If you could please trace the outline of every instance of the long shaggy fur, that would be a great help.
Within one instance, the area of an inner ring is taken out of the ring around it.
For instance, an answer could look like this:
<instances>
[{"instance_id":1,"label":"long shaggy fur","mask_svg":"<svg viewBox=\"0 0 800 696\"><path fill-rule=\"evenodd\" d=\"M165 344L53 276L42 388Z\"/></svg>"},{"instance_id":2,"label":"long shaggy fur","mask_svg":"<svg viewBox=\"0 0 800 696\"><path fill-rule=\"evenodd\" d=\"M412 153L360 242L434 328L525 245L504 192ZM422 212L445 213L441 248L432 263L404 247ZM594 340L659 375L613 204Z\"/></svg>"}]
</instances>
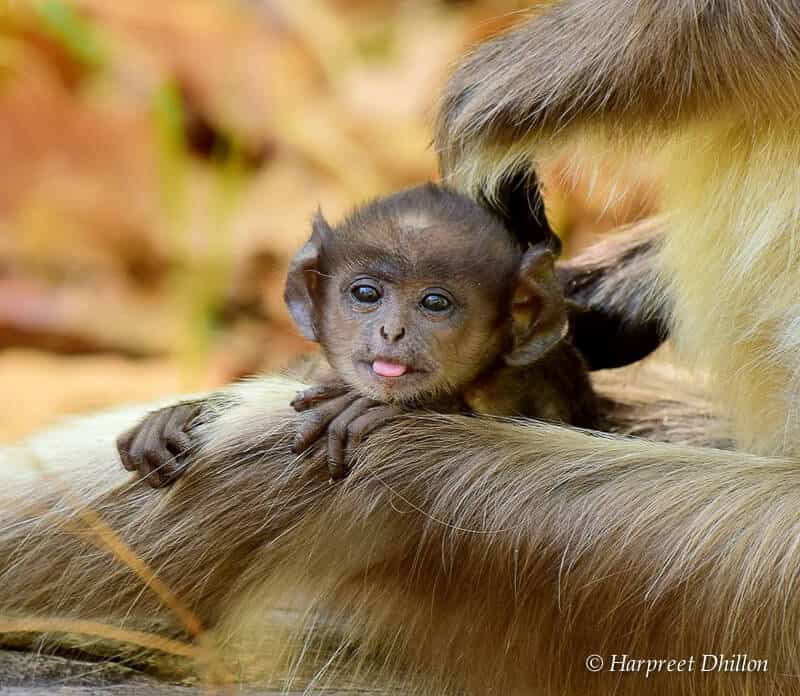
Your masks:
<instances>
[{"instance_id":1,"label":"long shaggy fur","mask_svg":"<svg viewBox=\"0 0 800 696\"><path fill-rule=\"evenodd\" d=\"M684 442L708 444L714 422L701 395L668 374L640 374L629 398L625 376L606 374L597 383L609 399L607 413L622 433L633 406L670 445L591 434L559 427L440 415L409 416L371 437L349 479L331 487L323 466L313 466L289 453L293 417L286 405L299 384L277 379L254 380L219 394L201 432L201 448L189 473L165 493L128 481L117 484L91 475L116 469L113 441L121 418L76 424L47 436L61 443L61 457L42 458L35 480L0 492L0 615L97 618L131 627L169 616L150 591L103 548L98 548L75 515L76 499L101 514L215 634L218 644L257 645L263 619L288 587L340 628L340 643L325 653L333 659L315 676L317 686L336 684L336 654L376 686L400 682L420 693L580 694L590 692L674 694L795 694L800 652L796 642L800 611L796 598L800 495L800 470L791 462L694 447ZM663 674L645 681L642 674L589 673L583 664L588 654L681 657L706 652L743 653L770 661L767 674ZM69 443L83 453L83 478L70 478ZM15 450L18 459L42 446L41 438ZM666 386L681 409L675 409L659 394ZM98 440L89 444L81 436L89 424Z\"/></svg>"},{"instance_id":2,"label":"long shaggy fur","mask_svg":"<svg viewBox=\"0 0 800 696\"><path fill-rule=\"evenodd\" d=\"M643 132L670 132L680 125L733 108L752 122L795 113L798 107L797 76L800 65L800 21L794 0L608 0L599 4L588 0L564 0L544 3L527 23L477 47L457 69L445 90L440 111L437 140L447 171L452 172L458 165L471 166L477 153L519 144L532 134L551 135L587 125L619 131L623 141ZM492 152L488 167L494 171L498 163L498 151Z\"/></svg>"}]
</instances>

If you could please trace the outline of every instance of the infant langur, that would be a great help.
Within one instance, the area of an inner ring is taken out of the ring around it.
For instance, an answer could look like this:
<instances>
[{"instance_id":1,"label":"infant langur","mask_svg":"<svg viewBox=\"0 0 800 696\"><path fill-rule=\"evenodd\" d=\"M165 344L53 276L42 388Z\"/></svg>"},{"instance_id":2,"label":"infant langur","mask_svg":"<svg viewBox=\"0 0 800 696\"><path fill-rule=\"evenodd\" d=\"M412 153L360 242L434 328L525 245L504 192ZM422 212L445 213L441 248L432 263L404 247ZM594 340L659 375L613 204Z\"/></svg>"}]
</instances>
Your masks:
<instances>
[{"instance_id":1,"label":"infant langur","mask_svg":"<svg viewBox=\"0 0 800 696\"><path fill-rule=\"evenodd\" d=\"M291 405L302 414L293 450L302 453L327 433L326 459L332 479L346 476L350 449L387 420L404 411L416 409L531 417L591 427L595 411L594 396L583 361L567 339L567 307L555 276L551 239L524 248L497 217L470 199L445 188L429 184L369 203L333 228L318 214L310 239L294 258L288 273L284 300L304 337L319 342L329 366L312 387L298 394ZM182 404L153 413L117 442L124 465L160 485L177 476L180 457L188 445L187 427L199 408L193 404Z\"/></svg>"}]
</instances>

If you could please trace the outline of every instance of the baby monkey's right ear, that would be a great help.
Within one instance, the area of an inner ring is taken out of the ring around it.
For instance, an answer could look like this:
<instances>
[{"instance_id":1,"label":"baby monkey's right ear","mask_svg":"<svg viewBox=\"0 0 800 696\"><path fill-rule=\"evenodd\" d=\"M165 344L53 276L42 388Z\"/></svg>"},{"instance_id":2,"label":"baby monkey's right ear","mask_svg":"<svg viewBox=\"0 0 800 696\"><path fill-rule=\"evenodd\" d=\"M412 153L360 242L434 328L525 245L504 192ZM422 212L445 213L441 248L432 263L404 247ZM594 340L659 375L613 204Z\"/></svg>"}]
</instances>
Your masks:
<instances>
[{"instance_id":1,"label":"baby monkey's right ear","mask_svg":"<svg viewBox=\"0 0 800 696\"><path fill-rule=\"evenodd\" d=\"M284 299L288 309L299 331L308 340L319 341L315 318L317 313L314 308L319 301L318 292L321 259L324 240L333 234L330 227L319 210L313 222L311 238L295 255L290 263L285 286Z\"/></svg>"}]
</instances>

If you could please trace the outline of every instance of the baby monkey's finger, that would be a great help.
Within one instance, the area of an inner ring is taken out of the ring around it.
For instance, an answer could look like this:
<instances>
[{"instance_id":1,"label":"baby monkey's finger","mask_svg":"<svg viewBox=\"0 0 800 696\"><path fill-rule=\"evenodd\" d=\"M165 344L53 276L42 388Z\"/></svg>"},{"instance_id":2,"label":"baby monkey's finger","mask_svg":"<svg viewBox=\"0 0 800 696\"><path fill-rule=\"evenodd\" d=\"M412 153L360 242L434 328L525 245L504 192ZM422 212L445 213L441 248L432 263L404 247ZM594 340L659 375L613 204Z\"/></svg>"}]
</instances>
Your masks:
<instances>
[{"instance_id":1,"label":"baby monkey's finger","mask_svg":"<svg viewBox=\"0 0 800 696\"><path fill-rule=\"evenodd\" d=\"M191 445L191 439L187 433L188 430L201 408L199 404L185 404L174 407L170 410L168 418L164 424L164 428L162 433L162 437L169 450L176 455L182 455Z\"/></svg>"},{"instance_id":2,"label":"baby monkey's finger","mask_svg":"<svg viewBox=\"0 0 800 696\"><path fill-rule=\"evenodd\" d=\"M160 464L148 480L154 487L161 487L169 484L181 476L186 467L185 456L192 445L192 441L187 431L200 410L200 404L181 404L168 410L166 418L159 421L160 433L156 432L162 452L160 459Z\"/></svg>"},{"instance_id":3,"label":"baby monkey's finger","mask_svg":"<svg viewBox=\"0 0 800 696\"><path fill-rule=\"evenodd\" d=\"M348 467L346 466L345 449L347 442L350 424L361 417L370 409L380 403L366 397L358 399L351 404L332 421L328 429L327 463L331 478L335 480L344 478L348 472Z\"/></svg>"},{"instance_id":4,"label":"baby monkey's finger","mask_svg":"<svg viewBox=\"0 0 800 696\"><path fill-rule=\"evenodd\" d=\"M137 471L143 475L149 473L151 466L147 463L147 459L156 459L153 445L155 433L160 432L159 424L163 417L162 412L156 411L146 415L144 419L135 426L125 432L117 438L116 445L124 468L130 471Z\"/></svg>"},{"instance_id":5,"label":"baby monkey's finger","mask_svg":"<svg viewBox=\"0 0 800 696\"><path fill-rule=\"evenodd\" d=\"M129 471L136 471L136 465L130 454L133 441L139 429L139 425L126 431L116 438L116 445L120 460L124 468Z\"/></svg>"},{"instance_id":6,"label":"baby monkey's finger","mask_svg":"<svg viewBox=\"0 0 800 696\"><path fill-rule=\"evenodd\" d=\"M333 384L322 384L307 389L297 393L295 397L289 404L297 411L300 412L305 411L315 406L321 402L335 398L347 393L348 389L345 385Z\"/></svg>"},{"instance_id":7,"label":"baby monkey's finger","mask_svg":"<svg viewBox=\"0 0 800 696\"><path fill-rule=\"evenodd\" d=\"M387 404L381 404L371 408L350 423L348 427L345 458L349 465L352 461L354 454L353 450L365 440L369 434L402 413L397 407Z\"/></svg>"},{"instance_id":8,"label":"baby monkey's finger","mask_svg":"<svg viewBox=\"0 0 800 696\"><path fill-rule=\"evenodd\" d=\"M169 483L169 476L175 461L175 455L169 449L165 434L168 430L173 408L158 411L148 416L142 424L142 430L136 441L134 456L137 462L137 469L149 485L157 489Z\"/></svg>"},{"instance_id":9,"label":"baby monkey's finger","mask_svg":"<svg viewBox=\"0 0 800 696\"><path fill-rule=\"evenodd\" d=\"M295 453L302 453L321 437L330 423L334 419L354 401L359 398L357 393L351 392L323 403L306 413L300 423L291 450Z\"/></svg>"}]
</instances>

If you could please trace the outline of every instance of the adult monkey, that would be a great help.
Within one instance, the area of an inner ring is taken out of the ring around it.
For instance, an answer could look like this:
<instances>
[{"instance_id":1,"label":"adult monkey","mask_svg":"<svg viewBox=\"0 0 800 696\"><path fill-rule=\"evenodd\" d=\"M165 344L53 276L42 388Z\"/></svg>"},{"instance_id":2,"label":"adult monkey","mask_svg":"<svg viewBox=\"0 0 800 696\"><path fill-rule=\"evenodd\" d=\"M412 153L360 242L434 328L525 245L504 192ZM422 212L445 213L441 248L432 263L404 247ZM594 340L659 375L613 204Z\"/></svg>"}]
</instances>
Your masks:
<instances>
[{"instance_id":1,"label":"adult monkey","mask_svg":"<svg viewBox=\"0 0 800 696\"><path fill-rule=\"evenodd\" d=\"M275 412L295 385L267 400L268 380L233 389L213 402L198 462L166 500L140 489L94 497L91 501L124 529L133 544L211 622L233 607L246 610L276 574L310 586L324 605L348 621L353 635L418 668L425 693L585 693L795 694L799 669L800 602L795 591L800 558L800 470L794 455L792 386L781 382L796 362L792 342L798 281L790 225L797 216L796 140L798 23L790 3L618 1L557 3L529 24L481 49L452 82L438 140L450 178L486 192L541 144L569 130L618 122L622 131L668 141L670 152L694 157L668 173L668 197L675 209L662 258L663 277L674 306L674 328L686 352L706 358L717 384L728 376L732 393L721 402L730 408L738 442L787 455L777 458L630 440L602 439L552 426L525 427L449 417L404 421L374 434L350 477L342 486L327 487L322 473L291 465L283 417ZM116 613L153 601L122 581L100 587L108 569L90 557L77 560L71 539L23 521L2 538L0 607ZM586 671L587 655L674 658L744 652L769 662L767 673L674 672L655 674ZM662 416L653 420L674 435L681 431ZM764 406L771 412L745 418L746 409ZM691 275L691 263L703 263L699 278Z\"/></svg>"},{"instance_id":2,"label":"adult monkey","mask_svg":"<svg viewBox=\"0 0 800 696\"><path fill-rule=\"evenodd\" d=\"M448 85L440 115L436 140L447 179L489 199L507 176L530 166L539 152L556 141L583 134L616 146L644 145L664 157L665 205L671 216L658 263L663 289L672 306L671 327L684 355L711 370L717 399L732 417L739 446L763 453L796 455L800 449L800 403L797 378L800 374L800 321L797 228L800 217L800 147L798 112L800 105L800 11L793 0L609 0L605 2L558 1L522 26L479 47L458 70Z\"/></svg>"}]
</instances>

